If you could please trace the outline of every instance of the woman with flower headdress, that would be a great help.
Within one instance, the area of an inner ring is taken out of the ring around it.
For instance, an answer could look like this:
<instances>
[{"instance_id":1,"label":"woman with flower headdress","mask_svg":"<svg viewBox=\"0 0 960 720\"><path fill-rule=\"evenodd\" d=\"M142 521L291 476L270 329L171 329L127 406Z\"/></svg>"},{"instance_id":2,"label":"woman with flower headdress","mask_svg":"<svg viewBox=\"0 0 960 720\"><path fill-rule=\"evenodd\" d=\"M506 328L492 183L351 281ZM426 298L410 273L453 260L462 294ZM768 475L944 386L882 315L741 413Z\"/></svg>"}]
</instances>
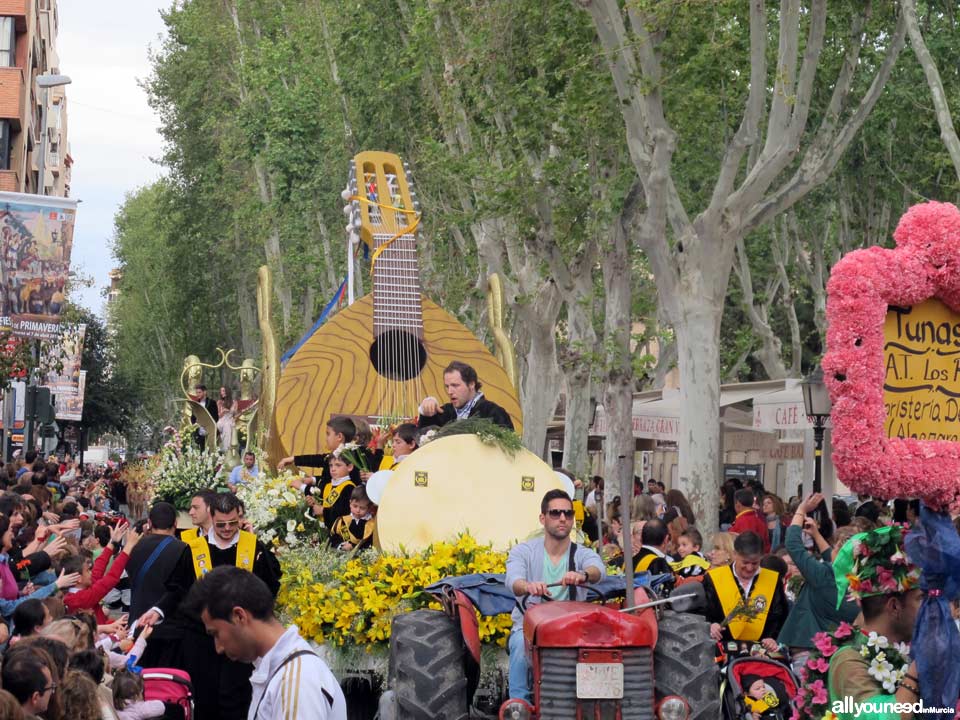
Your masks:
<instances>
[{"instance_id":1,"label":"woman with flower headdress","mask_svg":"<svg viewBox=\"0 0 960 720\"><path fill-rule=\"evenodd\" d=\"M800 714L815 718L847 720L892 720L911 716L893 712L894 703L916 703L919 698L919 680L915 661L910 663L908 646L922 599L922 591L917 586L919 574L904 553L901 529L896 526L886 526L854 537L842 546L833 563L838 595L838 607L848 593L860 604L863 617L862 628L842 623L833 634L817 633L814 638L815 649L801 672L801 690L797 702Z\"/></svg>"}]
</instances>

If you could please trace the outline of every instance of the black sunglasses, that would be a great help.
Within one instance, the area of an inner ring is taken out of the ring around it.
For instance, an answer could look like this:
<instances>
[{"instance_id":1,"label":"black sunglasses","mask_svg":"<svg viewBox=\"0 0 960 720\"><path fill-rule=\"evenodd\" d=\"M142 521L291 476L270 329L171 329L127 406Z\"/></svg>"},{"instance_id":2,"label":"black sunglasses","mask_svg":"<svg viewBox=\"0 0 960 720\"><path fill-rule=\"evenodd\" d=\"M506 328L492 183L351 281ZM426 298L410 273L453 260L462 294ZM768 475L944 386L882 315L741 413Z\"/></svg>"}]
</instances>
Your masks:
<instances>
[{"instance_id":1,"label":"black sunglasses","mask_svg":"<svg viewBox=\"0 0 960 720\"><path fill-rule=\"evenodd\" d=\"M565 517L569 519L574 517L574 509L558 509L554 508L547 511L547 515L552 518L560 518L561 516Z\"/></svg>"}]
</instances>

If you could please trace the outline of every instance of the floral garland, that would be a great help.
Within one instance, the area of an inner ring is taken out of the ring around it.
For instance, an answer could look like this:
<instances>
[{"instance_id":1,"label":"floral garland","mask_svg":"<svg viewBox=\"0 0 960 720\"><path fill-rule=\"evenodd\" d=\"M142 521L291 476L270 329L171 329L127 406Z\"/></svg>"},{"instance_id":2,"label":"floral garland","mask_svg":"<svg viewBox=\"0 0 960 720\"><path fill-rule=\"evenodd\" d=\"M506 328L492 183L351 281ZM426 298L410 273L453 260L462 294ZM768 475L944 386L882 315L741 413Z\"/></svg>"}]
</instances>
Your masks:
<instances>
[{"instance_id":1,"label":"floral garland","mask_svg":"<svg viewBox=\"0 0 960 720\"><path fill-rule=\"evenodd\" d=\"M859 654L869 662L868 674L879 682L886 693L893 694L899 681L908 670L909 645L902 643L892 643L885 637L874 632L866 633L858 627L842 622L833 633L819 632L813 638L816 650L812 651L800 673L800 687L796 696L795 707L791 720L835 720L836 716L830 709L828 672L831 658L841 648L851 644L859 649Z\"/></svg>"},{"instance_id":2,"label":"floral garland","mask_svg":"<svg viewBox=\"0 0 960 720\"><path fill-rule=\"evenodd\" d=\"M498 425L486 418L475 417L449 423L435 431L427 431L420 439L420 446L434 440L456 435L469 434L476 435L483 444L497 447L508 456L513 457L522 449L522 443L520 437L513 431Z\"/></svg>"},{"instance_id":3,"label":"floral garland","mask_svg":"<svg viewBox=\"0 0 960 720\"><path fill-rule=\"evenodd\" d=\"M911 207L902 217L894 234L896 249L872 247L851 252L834 265L828 285L826 353L822 362L825 382L832 397L833 459L839 478L853 491L884 497L919 497L932 509L960 509L960 441L887 438L885 429L886 411L884 403L884 324L889 306L911 307L935 296L955 311L960 311L960 212L952 203L928 202Z\"/></svg>"},{"instance_id":4,"label":"floral garland","mask_svg":"<svg viewBox=\"0 0 960 720\"><path fill-rule=\"evenodd\" d=\"M367 652L387 652L392 618L404 612L427 607L439 609L440 605L424 588L446 577L475 573L505 573L506 553L493 551L490 546L481 546L469 534L463 534L454 542L435 543L422 552L412 555L384 555L370 549L351 559L347 554L327 548L295 548L281 559L284 572L277 603L285 620L297 624L302 636L333 651L361 648ZM511 627L511 616L480 617L479 633L482 642L504 646Z\"/></svg>"},{"instance_id":5,"label":"floral garland","mask_svg":"<svg viewBox=\"0 0 960 720\"><path fill-rule=\"evenodd\" d=\"M311 513L304 494L291 488L290 481L302 476L286 470L273 477L269 476L262 470L256 480L239 488L236 494L244 504L244 517L250 520L255 529L259 539L274 546L278 552L313 544L324 539L326 534L315 516ZM258 467L266 468L266 462Z\"/></svg>"},{"instance_id":6,"label":"floral garland","mask_svg":"<svg viewBox=\"0 0 960 720\"><path fill-rule=\"evenodd\" d=\"M214 488L226 482L223 472L223 457L220 453L201 451L188 435L186 441L179 432L174 432L172 438L165 443L158 455L158 459L151 472L151 480L155 497L171 503L179 510L187 510L194 492L208 488Z\"/></svg>"}]
</instances>

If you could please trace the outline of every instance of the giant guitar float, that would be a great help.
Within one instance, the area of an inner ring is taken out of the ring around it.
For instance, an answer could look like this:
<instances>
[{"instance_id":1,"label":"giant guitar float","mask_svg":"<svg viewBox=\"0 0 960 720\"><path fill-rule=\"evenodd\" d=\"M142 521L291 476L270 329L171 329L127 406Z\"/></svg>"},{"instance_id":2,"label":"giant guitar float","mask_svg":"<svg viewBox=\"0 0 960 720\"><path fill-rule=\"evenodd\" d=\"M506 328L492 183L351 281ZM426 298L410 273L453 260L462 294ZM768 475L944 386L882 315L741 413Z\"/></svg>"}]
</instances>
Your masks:
<instances>
[{"instance_id":1,"label":"giant guitar float","mask_svg":"<svg viewBox=\"0 0 960 720\"><path fill-rule=\"evenodd\" d=\"M420 400L428 395L447 402L442 370L453 360L465 361L476 369L485 397L503 407L511 417L516 430L521 432L521 412L516 390L506 372L482 342L451 315L421 293L417 252L418 206L410 175L398 156L381 152L362 152L352 161L348 191L350 224L370 248L374 291L333 316L300 348L283 369L278 386L275 413L276 426L283 453L301 455L327 452L324 427L333 416L361 417L378 424L416 419Z\"/></svg>"}]
</instances>

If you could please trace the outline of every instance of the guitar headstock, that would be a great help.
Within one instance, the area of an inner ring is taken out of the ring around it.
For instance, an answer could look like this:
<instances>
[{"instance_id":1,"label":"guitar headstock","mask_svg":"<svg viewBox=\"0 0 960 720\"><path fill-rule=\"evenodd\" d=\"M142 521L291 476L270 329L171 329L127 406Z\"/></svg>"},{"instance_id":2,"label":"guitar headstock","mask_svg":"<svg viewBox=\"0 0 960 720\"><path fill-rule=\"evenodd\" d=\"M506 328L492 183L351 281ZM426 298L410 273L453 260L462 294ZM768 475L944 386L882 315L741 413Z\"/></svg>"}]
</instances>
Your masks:
<instances>
[{"instance_id":1,"label":"guitar headstock","mask_svg":"<svg viewBox=\"0 0 960 720\"><path fill-rule=\"evenodd\" d=\"M375 249L378 244L376 236L392 237L403 233L408 228L415 228L415 221L420 209L408 167L396 154L377 151L365 151L356 155L351 162L348 186L343 196L349 203L344 209L349 218L348 230L356 231L368 246Z\"/></svg>"}]
</instances>

